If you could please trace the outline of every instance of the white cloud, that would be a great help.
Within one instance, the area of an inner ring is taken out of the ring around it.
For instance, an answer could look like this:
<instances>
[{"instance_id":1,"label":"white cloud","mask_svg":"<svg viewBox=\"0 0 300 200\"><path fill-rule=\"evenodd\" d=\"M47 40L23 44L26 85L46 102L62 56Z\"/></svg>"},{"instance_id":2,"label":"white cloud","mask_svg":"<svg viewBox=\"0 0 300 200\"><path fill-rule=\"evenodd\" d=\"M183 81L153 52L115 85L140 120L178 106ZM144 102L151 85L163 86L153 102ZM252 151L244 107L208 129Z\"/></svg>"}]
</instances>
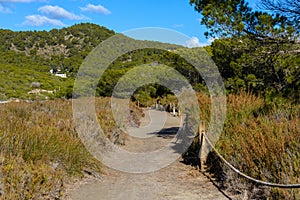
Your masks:
<instances>
[{"instance_id":1,"label":"white cloud","mask_svg":"<svg viewBox=\"0 0 300 200\"><path fill-rule=\"evenodd\" d=\"M111 14L111 11L104 7L105 6L99 5L88 4L86 7L80 8L82 11L88 12L92 12L100 14L107 14L105 15Z\"/></svg>"},{"instance_id":2,"label":"white cloud","mask_svg":"<svg viewBox=\"0 0 300 200\"><path fill-rule=\"evenodd\" d=\"M10 9L5 7L1 4L0 5L0 13L11 13L11 10Z\"/></svg>"},{"instance_id":3,"label":"white cloud","mask_svg":"<svg viewBox=\"0 0 300 200\"><path fill-rule=\"evenodd\" d=\"M203 46L202 45L197 37L191 37L190 39L186 41L186 46L190 48L197 47Z\"/></svg>"},{"instance_id":4,"label":"white cloud","mask_svg":"<svg viewBox=\"0 0 300 200\"><path fill-rule=\"evenodd\" d=\"M201 43L197 37L191 37L190 39L186 41L186 46L189 48L197 47L201 47L211 45L211 44L215 39L219 39L217 38L213 38L213 37L208 39L205 43Z\"/></svg>"},{"instance_id":5,"label":"white cloud","mask_svg":"<svg viewBox=\"0 0 300 200\"><path fill-rule=\"evenodd\" d=\"M24 21L22 25L27 26L40 26L47 25L62 26L66 26L60 20L52 19L49 18L45 16L37 15L28 15L30 16L26 16L26 20Z\"/></svg>"},{"instance_id":6,"label":"white cloud","mask_svg":"<svg viewBox=\"0 0 300 200\"><path fill-rule=\"evenodd\" d=\"M212 37L208 39L207 43L210 44L215 40L220 38L217 37Z\"/></svg>"},{"instance_id":7,"label":"white cloud","mask_svg":"<svg viewBox=\"0 0 300 200\"><path fill-rule=\"evenodd\" d=\"M213 40L219 39L216 37L213 37L209 38L204 44L200 44L203 46L207 46L213 44L211 43L215 41Z\"/></svg>"},{"instance_id":8,"label":"white cloud","mask_svg":"<svg viewBox=\"0 0 300 200\"><path fill-rule=\"evenodd\" d=\"M79 16L67 11L65 9L58 6L54 6L48 5L39 8L38 11L45 15L47 15L51 17L51 18L60 19L78 20L88 19L84 16Z\"/></svg>"}]
</instances>

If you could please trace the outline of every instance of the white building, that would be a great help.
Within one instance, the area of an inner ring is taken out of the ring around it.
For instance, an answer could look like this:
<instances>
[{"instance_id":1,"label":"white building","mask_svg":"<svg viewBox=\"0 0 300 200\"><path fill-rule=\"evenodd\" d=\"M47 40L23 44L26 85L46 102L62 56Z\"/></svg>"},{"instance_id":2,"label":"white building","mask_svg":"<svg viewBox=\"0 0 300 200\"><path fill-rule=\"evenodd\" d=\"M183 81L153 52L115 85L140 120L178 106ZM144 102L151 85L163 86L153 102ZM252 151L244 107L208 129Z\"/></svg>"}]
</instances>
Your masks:
<instances>
[{"instance_id":1,"label":"white building","mask_svg":"<svg viewBox=\"0 0 300 200\"><path fill-rule=\"evenodd\" d=\"M67 75L65 74L53 74L56 76L63 78L67 78Z\"/></svg>"},{"instance_id":2,"label":"white building","mask_svg":"<svg viewBox=\"0 0 300 200\"><path fill-rule=\"evenodd\" d=\"M67 75L64 73L54 73L54 71L52 68L50 71L51 75L52 74L59 77L63 78L67 78ZM59 69L56 71L60 72L62 70Z\"/></svg>"}]
</instances>

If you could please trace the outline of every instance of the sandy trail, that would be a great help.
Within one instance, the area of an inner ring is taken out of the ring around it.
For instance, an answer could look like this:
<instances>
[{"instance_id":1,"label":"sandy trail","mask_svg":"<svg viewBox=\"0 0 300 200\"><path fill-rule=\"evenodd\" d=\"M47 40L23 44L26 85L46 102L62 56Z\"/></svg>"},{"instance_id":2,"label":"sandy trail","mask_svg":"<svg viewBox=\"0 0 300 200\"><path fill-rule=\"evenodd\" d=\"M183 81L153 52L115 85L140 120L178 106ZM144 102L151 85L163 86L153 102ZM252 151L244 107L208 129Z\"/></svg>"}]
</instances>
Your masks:
<instances>
[{"instance_id":1,"label":"sandy trail","mask_svg":"<svg viewBox=\"0 0 300 200\"><path fill-rule=\"evenodd\" d=\"M213 184L210 180L193 167L183 164L180 159L161 170L145 174L134 174L126 173L107 168L104 171L104 175L102 181L92 181L82 185L75 190L71 192L71 199L76 200L203 200L223 200L227 199ZM151 111L145 111L145 116L142 120L140 131L136 129L132 131L134 137L130 137L123 148L129 151L136 152L142 152L153 151L162 147L168 143L175 135L181 123L181 119L177 117L173 117L160 111L149 110ZM169 131L165 133L156 131L163 124L164 129ZM163 119L166 123L161 123ZM138 136L139 138L134 138Z\"/></svg>"}]
</instances>

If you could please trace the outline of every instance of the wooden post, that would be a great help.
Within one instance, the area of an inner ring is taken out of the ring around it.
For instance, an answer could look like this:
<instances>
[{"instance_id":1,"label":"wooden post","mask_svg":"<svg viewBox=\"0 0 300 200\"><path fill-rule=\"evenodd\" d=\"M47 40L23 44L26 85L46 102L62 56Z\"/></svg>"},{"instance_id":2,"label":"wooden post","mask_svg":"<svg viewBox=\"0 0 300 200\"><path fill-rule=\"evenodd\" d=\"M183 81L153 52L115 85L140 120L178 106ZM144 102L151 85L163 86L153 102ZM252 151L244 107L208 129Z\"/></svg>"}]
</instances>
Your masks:
<instances>
[{"instance_id":1,"label":"wooden post","mask_svg":"<svg viewBox=\"0 0 300 200\"><path fill-rule=\"evenodd\" d=\"M175 105L174 103L172 110L173 116L176 116L176 111L175 108L176 110Z\"/></svg>"},{"instance_id":2,"label":"wooden post","mask_svg":"<svg viewBox=\"0 0 300 200\"><path fill-rule=\"evenodd\" d=\"M202 171L204 171L204 166L206 162L206 161L209 151L208 145L204 136L204 134L206 134L205 126L205 122L203 121L200 122L199 131L199 142L200 146L199 153L198 158L199 156L199 169Z\"/></svg>"}]
</instances>

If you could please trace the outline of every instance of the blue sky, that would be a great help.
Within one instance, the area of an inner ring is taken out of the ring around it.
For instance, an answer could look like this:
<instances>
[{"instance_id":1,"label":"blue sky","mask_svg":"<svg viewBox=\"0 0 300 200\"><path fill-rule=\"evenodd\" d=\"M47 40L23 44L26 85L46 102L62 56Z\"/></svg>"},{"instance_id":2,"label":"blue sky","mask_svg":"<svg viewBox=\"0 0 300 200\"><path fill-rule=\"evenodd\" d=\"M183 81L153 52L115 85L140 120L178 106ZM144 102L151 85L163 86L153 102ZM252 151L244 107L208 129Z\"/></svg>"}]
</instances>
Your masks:
<instances>
[{"instance_id":1,"label":"blue sky","mask_svg":"<svg viewBox=\"0 0 300 200\"><path fill-rule=\"evenodd\" d=\"M103 0L99 1L93 0L0 0L0 28L4 29L19 30L49 30L53 28L67 27L77 23L86 22L90 22L104 26L117 32L121 32L136 28L151 27L158 27L176 30L193 38L195 43L206 44L209 40L204 37L205 27L201 25L199 20L200 16L189 3L189 0Z\"/></svg>"}]
</instances>

